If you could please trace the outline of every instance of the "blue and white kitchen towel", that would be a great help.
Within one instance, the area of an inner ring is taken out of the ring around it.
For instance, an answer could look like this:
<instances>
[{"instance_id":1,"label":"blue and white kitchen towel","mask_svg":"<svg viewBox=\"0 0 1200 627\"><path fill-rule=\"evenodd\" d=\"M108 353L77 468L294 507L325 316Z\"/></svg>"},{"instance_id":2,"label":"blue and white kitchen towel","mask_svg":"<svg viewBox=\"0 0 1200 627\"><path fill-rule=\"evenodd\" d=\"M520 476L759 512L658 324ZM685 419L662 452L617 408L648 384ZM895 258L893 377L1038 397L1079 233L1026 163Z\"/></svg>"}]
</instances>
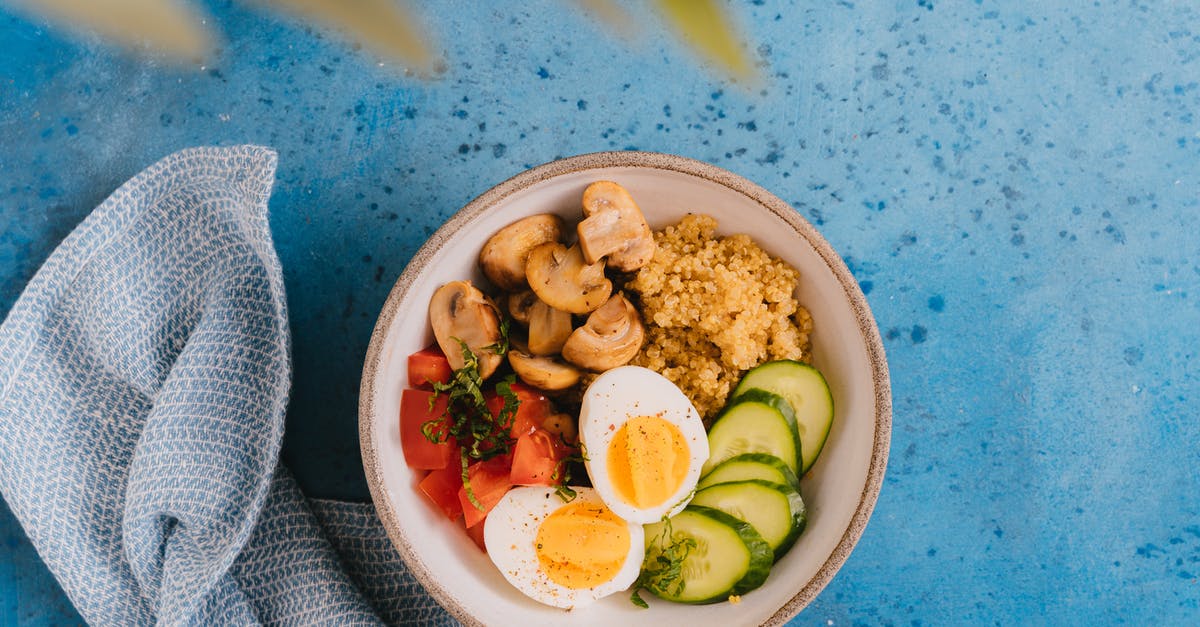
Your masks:
<instances>
[{"instance_id":1,"label":"blue and white kitchen towel","mask_svg":"<svg viewBox=\"0 0 1200 627\"><path fill-rule=\"evenodd\" d=\"M452 621L404 569L370 505L307 500L279 461L290 376L289 334L283 280L268 228L267 206L277 158L268 148L245 147L189 149L165 158L121 187L64 240L32 280L0 328L0 491L39 553L84 618L94 624L282 624L443 623Z\"/></svg>"}]
</instances>

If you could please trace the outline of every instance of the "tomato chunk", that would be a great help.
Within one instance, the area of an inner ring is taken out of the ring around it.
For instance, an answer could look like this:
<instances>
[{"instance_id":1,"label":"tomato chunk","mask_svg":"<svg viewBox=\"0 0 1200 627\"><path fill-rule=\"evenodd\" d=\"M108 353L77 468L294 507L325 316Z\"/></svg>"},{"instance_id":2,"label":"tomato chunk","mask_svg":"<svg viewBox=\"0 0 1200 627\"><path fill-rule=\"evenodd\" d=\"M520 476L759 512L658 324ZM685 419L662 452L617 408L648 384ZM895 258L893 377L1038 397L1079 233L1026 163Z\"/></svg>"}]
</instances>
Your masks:
<instances>
[{"instance_id":1,"label":"tomato chunk","mask_svg":"<svg viewBox=\"0 0 1200 627\"><path fill-rule=\"evenodd\" d=\"M512 391L519 401L519 405L510 428L510 438L517 439L523 434L532 432L536 428L541 427L544 421L555 412L551 400L536 389L515 381L511 386ZM504 404L504 398L494 393L487 393L485 397L491 414L498 419Z\"/></svg>"},{"instance_id":2,"label":"tomato chunk","mask_svg":"<svg viewBox=\"0 0 1200 627\"><path fill-rule=\"evenodd\" d=\"M512 486L510 479L511 456L504 455L486 461L476 462L468 466L468 479L472 492L482 508L477 507L468 497L465 484L459 489L458 496L464 516L465 526L470 528L483 521L486 516L499 502L504 495Z\"/></svg>"},{"instance_id":3,"label":"tomato chunk","mask_svg":"<svg viewBox=\"0 0 1200 627\"><path fill-rule=\"evenodd\" d=\"M561 483L561 467L569 450L556 436L541 428L537 428L531 432L522 435L518 438L514 448L510 480L514 485L538 485L553 486Z\"/></svg>"},{"instance_id":4,"label":"tomato chunk","mask_svg":"<svg viewBox=\"0 0 1200 627\"><path fill-rule=\"evenodd\" d=\"M457 464L448 464L445 468L431 471L419 484L420 491L451 520L459 518L463 513L461 503L458 498L458 490L462 487L461 466Z\"/></svg>"},{"instance_id":5,"label":"tomato chunk","mask_svg":"<svg viewBox=\"0 0 1200 627\"><path fill-rule=\"evenodd\" d=\"M411 387L426 389L432 389L431 382L448 383L452 375L452 369L445 355L436 344L412 354L408 358L408 380Z\"/></svg>"},{"instance_id":6,"label":"tomato chunk","mask_svg":"<svg viewBox=\"0 0 1200 627\"><path fill-rule=\"evenodd\" d=\"M470 538L483 552L487 553L484 536L484 531L486 522L486 518L485 520L466 529L466 533Z\"/></svg>"},{"instance_id":7,"label":"tomato chunk","mask_svg":"<svg viewBox=\"0 0 1200 627\"><path fill-rule=\"evenodd\" d=\"M422 431L422 425L431 420L444 420L447 397L440 394L431 411L429 404L429 400L433 393L428 391L412 389L403 390L400 406L400 433L402 448L406 462L410 468L434 470L444 468L453 460L457 466L459 456L456 444L452 438L440 443L431 442Z\"/></svg>"}]
</instances>

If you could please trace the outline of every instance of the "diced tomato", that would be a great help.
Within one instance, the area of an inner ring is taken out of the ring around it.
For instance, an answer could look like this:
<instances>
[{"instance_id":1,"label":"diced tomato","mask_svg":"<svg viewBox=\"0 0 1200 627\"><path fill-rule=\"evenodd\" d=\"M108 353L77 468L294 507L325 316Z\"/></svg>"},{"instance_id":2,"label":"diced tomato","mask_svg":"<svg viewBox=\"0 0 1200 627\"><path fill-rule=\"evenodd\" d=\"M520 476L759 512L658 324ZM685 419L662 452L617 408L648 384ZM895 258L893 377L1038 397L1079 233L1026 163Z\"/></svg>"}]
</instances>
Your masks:
<instances>
[{"instance_id":1,"label":"diced tomato","mask_svg":"<svg viewBox=\"0 0 1200 627\"><path fill-rule=\"evenodd\" d=\"M556 436L541 428L537 428L531 432L520 436L514 447L512 467L510 473L510 481L516 485L543 485L547 486L558 485L561 476L560 468L569 450Z\"/></svg>"},{"instance_id":2,"label":"diced tomato","mask_svg":"<svg viewBox=\"0 0 1200 627\"><path fill-rule=\"evenodd\" d=\"M466 533L483 552L487 553L484 536L484 531L486 522L486 518L485 520L466 529Z\"/></svg>"},{"instance_id":3,"label":"diced tomato","mask_svg":"<svg viewBox=\"0 0 1200 627\"><path fill-rule=\"evenodd\" d=\"M552 402L538 390L523 384L515 382L511 384L511 389L520 403L510 428L510 437L515 439L542 426L545 419L554 413ZM486 397L487 404L493 415L498 419L504 404L503 398L497 394L489 393Z\"/></svg>"},{"instance_id":4,"label":"diced tomato","mask_svg":"<svg viewBox=\"0 0 1200 627\"><path fill-rule=\"evenodd\" d=\"M425 389L432 389L431 382L448 383L452 375L452 369L445 355L437 345L432 345L408 356L408 377L410 386Z\"/></svg>"},{"instance_id":5,"label":"diced tomato","mask_svg":"<svg viewBox=\"0 0 1200 627\"><path fill-rule=\"evenodd\" d=\"M492 459L471 464L468 468L468 482L477 501L483 506L482 510L469 499L466 490L466 485L460 487L458 494L464 516L465 525L470 528L481 522L512 486L510 479L511 456L503 455Z\"/></svg>"},{"instance_id":6,"label":"diced tomato","mask_svg":"<svg viewBox=\"0 0 1200 627\"><path fill-rule=\"evenodd\" d=\"M522 385L515 382L512 387L521 403L513 423L513 427L510 431L510 436L516 438L522 434L531 432L536 428L541 427L546 419L554 413L553 403L541 392L533 388Z\"/></svg>"},{"instance_id":7,"label":"diced tomato","mask_svg":"<svg viewBox=\"0 0 1200 627\"><path fill-rule=\"evenodd\" d=\"M451 520L455 520L462 515L462 506L458 498L458 492L462 485L461 472L461 466L454 464L449 464L445 468L431 471L419 484L419 488L430 500L437 507Z\"/></svg>"},{"instance_id":8,"label":"diced tomato","mask_svg":"<svg viewBox=\"0 0 1200 627\"><path fill-rule=\"evenodd\" d=\"M452 438L440 443L431 442L423 432L422 425L431 420L442 420L446 409L447 398L444 394L439 396L431 411L428 400L434 393L423 390L407 389L402 392L400 411L400 432L402 448L408 467L415 469L444 469L453 459L457 464L459 455L456 444Z\"/></svg>"}]
</instances>

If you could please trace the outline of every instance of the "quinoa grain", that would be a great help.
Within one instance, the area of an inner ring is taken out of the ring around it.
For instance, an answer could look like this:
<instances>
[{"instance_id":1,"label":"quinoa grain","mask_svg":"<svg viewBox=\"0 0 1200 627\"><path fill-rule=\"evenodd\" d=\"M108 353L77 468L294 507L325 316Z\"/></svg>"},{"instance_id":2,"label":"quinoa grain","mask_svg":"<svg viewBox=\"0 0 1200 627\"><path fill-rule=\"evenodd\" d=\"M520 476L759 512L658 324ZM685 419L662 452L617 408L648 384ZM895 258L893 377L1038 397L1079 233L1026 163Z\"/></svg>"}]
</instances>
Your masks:
<instances>
[{"instance_id":1,"label":"quinoa grain","mask_svg":"<svg viewBox=\"0 0 1200 627\"><path fill-rule=\"evenodd\" d=\"M748 369L769 360L781 359L810 360L811 315L793 298L800 277L796 270L762 250L747 235L716 237L717 220L709 216L693 214L653 235L659 248L651 262L638 271L625 287L637 298L646 328L646 343L631 363L657 371L680 387L708 423L722 408L730 392Z\"/></svg>"}]
</instances>

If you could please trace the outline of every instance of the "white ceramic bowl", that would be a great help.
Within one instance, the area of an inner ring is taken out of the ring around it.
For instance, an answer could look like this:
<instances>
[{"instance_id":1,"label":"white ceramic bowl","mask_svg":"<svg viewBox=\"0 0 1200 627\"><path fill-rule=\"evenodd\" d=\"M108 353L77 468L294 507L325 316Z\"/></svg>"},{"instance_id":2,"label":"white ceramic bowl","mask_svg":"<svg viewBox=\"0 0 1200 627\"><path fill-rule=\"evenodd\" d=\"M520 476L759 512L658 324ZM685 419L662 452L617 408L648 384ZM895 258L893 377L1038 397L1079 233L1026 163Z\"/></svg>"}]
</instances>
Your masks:
<instances>
[{"instance_id":1,"label":"white ceramic bowl","mask_svg":"<svg viewBox=\"0 0 1200 627\"><path fill-rule=\"evenodd\" d=\"M365 471L376 507L392 541L415 576L454 617L467 624L578 625L707 625L782 624L809 603L832 578L862 534L880 490L888 456L891 426L890 382L882 342L864 296L843 261L818 232L789 205L751 182L714 166L677 156L640 152L608 152L565 158L521 173L475 199L441 227L417 253L392 290L375 327L365 363L360 394L360 439ZM715 216L721 234L748 233L762 247L798 269L802 278L797 298L811 312L815 327L812 338L815 363L831 384L836 416L821 457L802 481L802 492L808 511L808 527L762 587L743 596L741 603L692 606L669 603L644 594L652 606L647 611L631 605L628 594L616 594L572 613L538 604L514 589L458 526L446 520L415 488L420 477L405 465L400 444L397 420L400 395L407 382L406 356L433 342L426 313L432 292L445 282L467 278L483 281L475 260L483 244L494 232L522 217L543 212L559 213L572 225L581 218L580 197L588 183L603 179L617 181L631 192L654 229L673 223L691 211Z\"/></svg>"}]
</instances>

